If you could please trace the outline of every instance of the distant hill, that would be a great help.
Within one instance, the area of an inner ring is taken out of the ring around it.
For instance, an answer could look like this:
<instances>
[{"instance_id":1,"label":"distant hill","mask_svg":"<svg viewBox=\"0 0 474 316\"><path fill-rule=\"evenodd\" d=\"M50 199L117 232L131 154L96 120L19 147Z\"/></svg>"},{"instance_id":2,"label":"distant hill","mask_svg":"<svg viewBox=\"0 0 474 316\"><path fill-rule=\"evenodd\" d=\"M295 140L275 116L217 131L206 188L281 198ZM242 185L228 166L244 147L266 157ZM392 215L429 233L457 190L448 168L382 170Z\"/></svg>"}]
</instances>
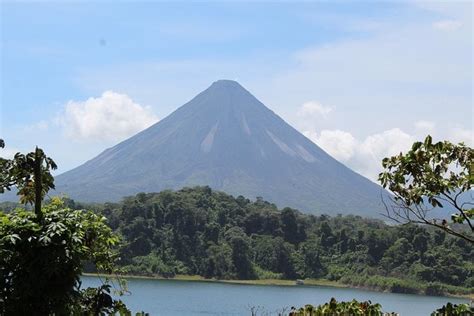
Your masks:
<instances>
[{"instance_id":1,"label":"distant hill","mask_svg":"<svg viewBox=\"0 0 474 316\"><path fill-rule=\"evenodd\" d=\"M242 195L249 198L263 197L281 207L289 206L313 213L346 214L350 213L375 217L383 209L380 197L382 188L338 162L269 109L235 81L219 80L167 117L149 128L105 151L93 159L74 169L56 177L57 192L64 193L77 201L92 202L116 201L139 192L156 192L166 189L178 189L186 186L205 185L235 195Z\"/></svg>"}]
</instances>

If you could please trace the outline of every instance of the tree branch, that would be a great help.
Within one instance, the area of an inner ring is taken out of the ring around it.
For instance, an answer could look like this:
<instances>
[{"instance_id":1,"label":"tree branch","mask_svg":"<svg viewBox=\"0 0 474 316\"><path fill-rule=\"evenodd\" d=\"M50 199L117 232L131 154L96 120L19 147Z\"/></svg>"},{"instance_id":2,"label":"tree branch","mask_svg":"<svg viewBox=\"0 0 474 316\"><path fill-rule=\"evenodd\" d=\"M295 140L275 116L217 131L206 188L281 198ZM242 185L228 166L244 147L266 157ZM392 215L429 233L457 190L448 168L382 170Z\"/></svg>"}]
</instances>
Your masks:
<instances>
[{"instance_id":1,"label":"tree branch","mask_svg":"<svg viewBox=\"0 0 474 316\"><path fill-rule=\"evenodd\" d=\"M414 205L415 209L407 205L403 202L399 202L393 199L390 199L393 204L390 208L382 198L382 202L386 209L386 215L382 214L383 216L388 218L400 224L409 224L407 223L423 224L438 228L454 236L458 237L467 241L474 244L474 236L467 235L455 230L444 224L445 220L442 220L442 224L438 224L435 218L432 222L426 218L426 213L430 211L429 209L425 209L418 205ZM410 214L416 217L411 219Z\"/></svg>"}]
</instances>

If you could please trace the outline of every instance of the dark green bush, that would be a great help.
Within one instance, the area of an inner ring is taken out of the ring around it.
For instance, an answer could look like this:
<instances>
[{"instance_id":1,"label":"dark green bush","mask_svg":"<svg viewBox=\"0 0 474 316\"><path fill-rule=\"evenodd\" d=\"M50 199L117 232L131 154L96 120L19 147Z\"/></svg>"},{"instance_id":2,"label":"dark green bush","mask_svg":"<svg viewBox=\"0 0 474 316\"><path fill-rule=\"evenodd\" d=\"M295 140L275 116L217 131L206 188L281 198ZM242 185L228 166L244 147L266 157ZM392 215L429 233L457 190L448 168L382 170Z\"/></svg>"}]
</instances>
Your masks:
<instances>
[{"instance_id":1,"label":"dark green bush","mask_svg":"<svg viewBox=\"0 0 474 316\"><path fill-rule=\"evenodd\" d=\"M447 304L433 312L430 316L470 316L474 315L474 307L473 307L468 304L460 304L458 305L450 303L447 303Z\"/></svg>"},{"instance_id":2,"label":"dark green bush","mask_svg":"<svg viewBox=\"0 0 474 316\"><path fill-rule=\"evenodd\" d=\"M68 314L80 295L80 278L84 262L90 262L100 271L111 273L114 269L114 263L117 253L114 248L118 243L118 238L106 224L105 218L92 212L64 208L60 200L56 199L49 205L42 209L43 214L42 221L38 222L35 214L29 211L17 210L7 214L0 212L0 314L9 315L33 315Z\"/></svg>"},{"instance_id":3,"label":"dark green bush","mask_svg":"<svg viewBox=\"0 0 474 316\"><path fill-rule=\"evenodd\" d=\"M334 315L369 316L381 316L385 314L382 311L382 306L377 303L374 304L370 301L360 302L354 299L354 300L347 302L342 301L338 303L334 297L329 302L321 305L315 306L308 304L303 307L299 308L292 307L291 311L288 316L321 316Z\"/></svg>"}]
</instances>

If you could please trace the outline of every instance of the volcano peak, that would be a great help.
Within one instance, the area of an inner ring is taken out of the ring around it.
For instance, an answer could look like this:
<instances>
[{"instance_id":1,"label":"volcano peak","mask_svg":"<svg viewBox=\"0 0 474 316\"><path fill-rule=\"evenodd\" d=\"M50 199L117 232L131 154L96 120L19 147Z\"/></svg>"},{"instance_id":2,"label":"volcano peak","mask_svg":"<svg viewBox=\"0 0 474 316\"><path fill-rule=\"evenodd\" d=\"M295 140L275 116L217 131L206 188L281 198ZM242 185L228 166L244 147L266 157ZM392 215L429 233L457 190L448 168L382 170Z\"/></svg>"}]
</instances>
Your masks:
<instances>
[{"instance_id":1,"label":"volcano peak","mask_svg":"<svg viewBox=\"0 0 474 316\"><path fill-rule=\"evenodd\" d=\"M238 83L232 80L218 80L207 89L164 119L154 125L109 149L82 165L57 177L56 182L57 191L64 193L74 199L85 202L115 201L138 192L156 192L166 189L179 189L186 186L205 185L232 194L255 198L259 196L282 207L288 206L312 213L354 213L360 215L375 214L382 209L380 201L380 187L341 164L275 114Z\"/></svg>"}]
</instances>

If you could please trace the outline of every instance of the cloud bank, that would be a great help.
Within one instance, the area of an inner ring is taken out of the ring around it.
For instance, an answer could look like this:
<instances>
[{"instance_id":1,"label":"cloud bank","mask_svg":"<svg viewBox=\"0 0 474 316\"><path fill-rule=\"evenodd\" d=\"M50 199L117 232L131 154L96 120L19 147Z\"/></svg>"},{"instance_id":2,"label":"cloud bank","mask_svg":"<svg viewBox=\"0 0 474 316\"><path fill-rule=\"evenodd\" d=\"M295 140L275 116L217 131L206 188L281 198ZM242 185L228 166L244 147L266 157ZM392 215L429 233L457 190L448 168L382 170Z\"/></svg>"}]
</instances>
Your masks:
<instances>
[{"instance_id":1,"label":"cloud bank","mask_svg":"<svg viewBox=\"0 0 474 316\"><path fill-rule=\"evenodd\" d=\"M94 98L90 98L84 101L69 101L65 106L64 110L59 116L57 120L64 130L65 135L70 139L81 141L117 141L122 140L144 129L157 122L158 118L153 114L150 108L134 102L129 96L111 91L105 91L100 97Z\"/></svg>"},{"instance_id":2,"label":"cloud bank","mask_svg":"<svg viewBox=\"0 0 474 316\"><path fill-rule=\"evenodd\" d=\"M303 134L333 157L359 173L377 183L378 174L382 171L381 162L383 158L395 155L401 152L405 152L410 149L413 142L423 140L427 134L436 135L436 131L432 122L421 121L415 123L414 133L408 133L399 128L394 128L370 135L362 139L358 139L349 132L340 130L322 130L321 132L311 131L303 131ZM455 143L463 142L467 145L472 146L474 139L474 131L460 128L452 128L449 133L448 140Z\"/></svg>"}]
</instances>

